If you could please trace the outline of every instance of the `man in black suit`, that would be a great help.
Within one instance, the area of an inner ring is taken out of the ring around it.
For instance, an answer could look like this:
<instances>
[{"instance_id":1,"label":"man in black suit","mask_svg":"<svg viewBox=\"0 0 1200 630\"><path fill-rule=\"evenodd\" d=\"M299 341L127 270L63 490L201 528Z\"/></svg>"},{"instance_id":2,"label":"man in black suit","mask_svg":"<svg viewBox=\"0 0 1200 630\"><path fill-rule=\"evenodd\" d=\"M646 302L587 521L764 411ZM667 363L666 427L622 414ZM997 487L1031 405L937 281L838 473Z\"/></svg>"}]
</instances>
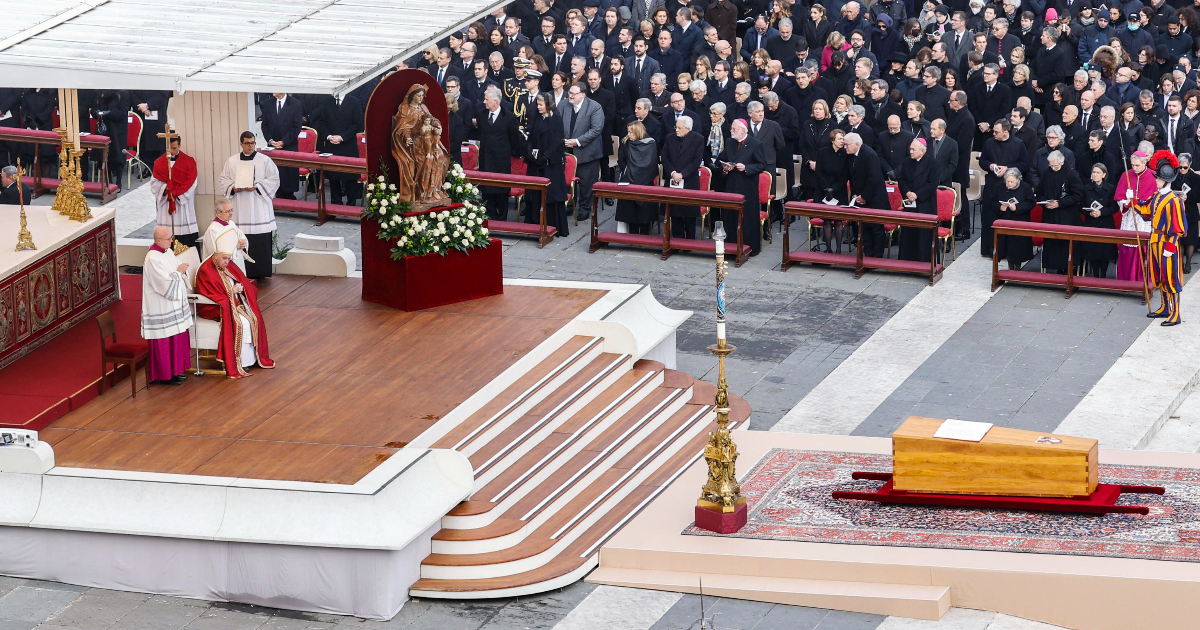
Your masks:
<instances>
[{"instance_id":1,"label":"man in black suit","mask_svg":"<svg viewBox=\"0 0 1200 630\"><path fill-rule=\"evenodd\" d=\"M535 53L540 55L548 61L549 56L553 50L553 45L556 28L556 22L552 16L542 17L540 25L541 33L531 38L531 45Z\"/></svg>"},{"instance_id":2,"label":"man in black suit","mask_svg":"<svg viewBox=\"0 0 1200 630\"><path fill-rule=\"evenodd\" d=\"M954 182L954 175L957 170L960 153L957 142L947 135L947 122L939 118L932 121L930 127L930 136L927 153L934 161L938 168L939 176L938 175L939 186L951 187Z\"/></svg>"},{"instance_id":3,"label":"man in black suit","mask_svg":"<svg viewBox=\"0 0 1200 630\"><path fill-rule=\"evenodd\" d=\"M510 59L519 56L519 51L522 46L531 44L529 38L521 33L520 22L517 18L510 17L506 19L504 26L504 33L505 37L503 43L506 49L506 57Z\"/></svg>"},{"instance_id":4,"label":"man in black suit","mask_svg":"<svg viewBox=\"0 0 1200 630\"><path fill-rule=\"evenodd\" d=\"M31 204L31 187L27 184L21 183L19 193L16 184L17 167L9 165L0 170L0 205L19 205L22 201L21 197L23 197L23 203L27 205Z\"/></svg>"},{"instance_id":5,"label":"man in black suit","mask_svg":"<svg viewBox=\"0 0 1200 630\"><path fill-rule=\"evenodd\" d=\"M499 86L503 86L505 82L515 76L513 70L505 66L505 57L500 51L495 51L490 54L488 58L488 77Z\"/></svg>"},{"instance_id":6,"label":"man in black suit","mask_svg":"<svg viewBox=\"0 0 1200 630\"><path fill-rule=\"evenodd\" d=\"M977 32L972 34L972 45L969 51L961 56L959 63L959 75L964 82L968 81L967 76L971 67L970 52L978 52L980 56L979 62L985 65L998 63L998 56L987 48L988 40L988 35L984 32Z\"/></svg>"},{"instance_id":7,"label":"man in black suit","mask_svg":"<svg viewBox=\"0 0 1200 630\"><path fill-rule=\"evenodd\" d=\"M661 150L662 144L662 134L663 128L661 123L656 116L652 115L651 110L652 105L648 99L639 99L635 102L634 115L625 121L625 127L618 130L618 135L623 137L627 129L627 125L634 122L638 122L642 123L646 131L646 136L654 139L657 147Z\"/></svg>"},{"instance_id":8,"label":"man in black suit","mask_svg":"<svg viewBox=\"0 0 1200 630\"><path fill-rule=\"evenodd\" d=\"M735 90L736 84L730 76L732 71L732 65L727 61L719 61L715 64L713 73L714 77L708 84L708 89L707 96L715 102L721 102L726 103L727 107L732 105L735 99Z\"/></svg>"},{"instance_id":9,"label":"man in black suit","mask_svg":"<svg viewBox=\"0 0 1200 630\"><path fill-rule=\"evenodd\" d=\"M648 44L645 39L639 37L634 40L634 55L626 60L626 66L634 82L635 98L643 92L649 90L651 77L660 72L660 67L657 61L648 55Z\"/></svg>"},{"instance_id":10,"label":"man in black suit","mask_svg":"<svg viewBox=\"0 0 1200 630\"><path fill-rule=\"evenodd\" d=\"M452 51L448 48L441 48L436 58L436 63L428 68L429 73L436 79L439 84L444 87L446 77L453 76L462 79L462 71L458 66L452 63L453 55Z\"/></svg>"},{"instance_id":11,"label":"man in black suit","mask_svg":"<svg viewBox=\"0 0 1200 630\"><path fill-rule=\"evenodd\" d=\"M1038 49L1034 56L1032 69L1033 75L1032 79L1036 94L1035 101L1037 105L1042 106L1051 99L1053 87L1059 83L1066 83L1079 65L1076 52L1072 50L1068 39L1063 45L1059 45L1060 34L1057 28L1048 25L1043 30L1041 37L1042 48Z\"/></svg>"},{"instance_id":12,"label":"man in black suit","mask_svg":"<svg viewBox=\"0 0 1200 630\"><path fill-rule=\"evenodd\" d=\"M611 75L603 78L603 86L614 94L617 120L624 120L632 115L633 104L637 97L634 80L626 70L624 59L618 56L613 56L610 60Z\"/></svg>"},{"instance_id":13,"label":"man in black suit","mask_svg":"<svg viewBox=\"0 0 1200 630\"><path fill-rule=\"evenodd\" d=\"M794 184L794 155L800 155L800 125L798 116L791 106L781 101L777 94L769 91L763 97L763 102L766 107L765 118L778 124L784 136L786 146L785 159L781 160L777 157L777 163L784 168L788 179L788 190L792 191Z\"/></svg>"},{"instance_id":14,"label":"man in black suit","mask_svg":"<svg viewBox=\"0 0 1200 630\"><path fill-rule=\"evenodd\" d=\"M474 104L474 108L470 113L470 117L466 120L468 128L472 127L472 121L481 112L484 92L490 87L500 88L500 84L490 78L486 63L482 60L476 60L473 69L474 78L461 84L461 88L464 98Z\"/></svg>"},{"instance_id":15,"label":"man in black suit","mask_svg":"<svg viewBox=\"0 0 1200 630\"><path fill-rule=\"evenodd\" d=\"M969 99L969 106L978 129L975 140L975 146L982 146L991 136L991 127L998 119L1008 119L1013 107L1013 101L1011 91L1007 85L999 83L1000 69L996 64L986 64L982 70L984 82Z\"/></svg>"},{"instance_id":16,"label":"man in black suit","mask_svg":"<svg viewBox=\"0 0 1200 630\"><path fill-rule=\"evenodd\" d=\"M1182 114L1182 99L1176 94L1170 96L1167 103L1166 115L1162 120L1163 137L1168 146L1168 150L1177 155L1181 153L1194 153L1194 149L1196 134L1193 120Z\"/></svg>"},{"instance_id":17,"label":"man in black suit","mask_svg":"<svg viewBox=\"0 0 1200 630\"><path fill-rule=\"evenodd\" d=\"M511 161L513 156L523 154L523 141L518 128L518 120L512 112L501 107L502 93L499 88L489 88L483 95L484 110L477 118L480 139L479 156L479 171L502 173L511 173ZM507 220L509 188L483 186L481 193L488 216L494 220Z\"/></svg>"},{"instance_id":18,"label":"man in black suit","mask_svg":"<svg viewBox=\"0 0 1200 630\"><path fill-rule=\"evenodd\" d=\"M324 100L323 113L320 118L319 126L320 140L319 146L326 152L345 157L358 157L358 145L357 134L364 130L364 109L360 101L353 96L337 97L327 96ZM333 204L356 205L359 191L358 175L350 173L338 173L328 172L326 176L329 182L330 200Z\"/></svg>"},{"instance_id":19,"label":"man in black suit","mask_svg":"<svg viewBox=\"0 0 1200 630\"><path fill-rule=\"evenodd\" d=\"M610 59L605 50L604 40L600 39L592 40L591 47L591 56L587 57L586 64L586 69L595 69L599 71L603 77L611 74L611 64Z\"/></svg>"},{"instance_id":20,"label":"man in black suit","mask_svg":"<svg viewBox=\"0 0 1200 630\"><path fill-rule=\"evenodd\" d=\"M869 147L874 150L876 146L877 137L873 129L866 120L866 109L860 105L852 105L848 110L846 115L847 133L857 133L862 139L864 145Z\"/></svg>"},{"instance_id":21,"label":"man in black suit","mask_svg":"<svg viewBox=\"0 0 1200 630\"><path fill-rule=\"evenodd\" d=\"M676 119L686 117L692 119L692 131L699 134L706 139L711 123L707 116L702 117L686 107L685 97L681 93L673 92L670 97L670 106L663 116L662 122L665 129L675 129Z\"/></svg>"},{"instance_id":22,"label":"man in black suit","mask_svg":"<svg viewBox=\"0 0 1200 630\"><path fill-rule=\"evenodd\" d=\"M1011 135L1024 143L1028 150L1030 163L1033 163L1033 158L1037 151L1041 146L1041 141L1037 134L1036 130L1026 124L1028 115L1028 110L1018 107L1012 110L1009 120L1012 124L1012 128Z\"/></svg>"},{"instance_id":23,"label":"man in black suit","mask_svg":"<svg viewBox=\"0 0 1200 630\"><path fill-rule=\"evenodd\" d=\"M660 118L669 106L670 98L670 92L667 88L667 76L662 73L659 73L652 76L650 80L650 88L639 96L651 101L653 113Z\"/></svg>"},{"instance_id":24,"label":"man in black suit","mask_svg":"<svg viewBox=\"0 0 1200 630\"><path fill-rule=\"evenodd\" d=\"M938 118L946 119L950 93L948 89L940 85L942 70L933 64L925 68L922 75L923 84L916 89L914 99L924 104L926 108L924 118L931 121Z\"/></svg>"},{"instance_id":25,"label":"man in black suit","mask_svg":"<svg viewBox=\"0 0 1200 630\"><path fill-rule=\"evenodd\" d=\"M877 153L864 143L862 136L856 133L845 135L844 146L848 159L850 193L858 207L889 210L891 209L885 186L884 169ZM886 236L881 224L863 224L863 255L874 257L883 257L886 246Z\"/></svg>"},{"instance_id":26,"label":"man in black suit","mask_svg":"<svg viewBox=\"0 0 1200 630\"><path fill-rule=\"evenodd\" d=\"M998 18L992 22L992 34L987 39L987 51L996 55L998 59L998 64L1003 64L1000 69L1000 75L1010 79L1012 70L1009 61L1009 56L1014 48L1022 46L1021 40L1015 35L1009 33L1010 24L1006 18Z\"/></svg>"},{"instance_id":27,"label":"man in black suit","mask_svg":"<svg viewBox=\"0 0 1200 630\"><path fill-rule=\"evenodd\" d=\"M1096 106L1094 93L1089 90L1084 90L1080 95L1079 119L1078 123L1083 133L1084 139L1089 132L1099 128L1100 124L1100 107Z\"/></svg>"},{"instance_id":28,"label":"man in black suit","mask_svg":"<svg viewBox=\"0 0 1200 630\"><path fill-rule=\"evenodd\" d=\"M967 210L965 215L966 220L957 221L958 240L966 240L971 235L972 227L970 213L965 203L965 193L970 183L970 159L976 128L975 122L967 106L968 97L965 91L957 90L952 93L949 105L949 115L947 121L947 135L954 140L959 152L957 168L951 180L957 185L961 209Z\"/></svg>"},{"instance_id":29,"label":"man in black suit","mask_svg":"<svg viewBox=\"0 0 1200 630\"><path fill-rule=\"evenodd\" d=\"M870 102L867 108L867 121L875 133L877 139L888 131L888 120L893 116L904 119L904 112L900 105L890 100L888 82L882 79L877 79L872 82L870 90ZM879 146L878 141L873 147L878 151ZM907 144L904 149L907 151Z\"/></svg>"},{"instance_id":30,"label":"man in black suit","mask_svg":"<svg viewBox=\"0 0 1200 630\"><path fill-rule=\"evenodd\" d=\"M774 181L777 176L777 166L781 163L786 167L791 165L792 161L791 154L781 128L774 122L765 118L765 107L760 101L750 101L746 106L749 117L749 135L761 143L766 166L764 170L772 176L772 185L770 189L773 193L775 189ZM777 198L772 204L771 215L775 217L781 216L781 208L784 200Z\"/></svg>"},{"instance_id":31,"label":"man in black suit","mask_svg":"<svg viewBox=\"0 0 1200 630\"><path fill-rule=\"evenodd\" d=\"M303 109L299 101L290 97L285 93L274 93L272 99L268 99L262 111L262 122L261 131L268 145L274 149L293 151L298 150L298 137L303 125ZM298 167L279 167L280 184L275 198L286 199L294 199L299 183Z\"/></svg>"},{"instance_id":32,"label":"man in black suit","mask_svg":"<svg viewBox=\"0 0 1200 630\"><path fill-rule=\"evenodd\" d=\"M568 50L566 37L560 34L554 36L552 48L549 55L544 57L551 74L561 72L569 76L571 73L571 61L573 56Z\"/></svg>"},{"instance_id":33,"label":"man in black suit","mask_svg":"<svg viewBox=\"0 0 1200 630\"><path fill-rule=\"evenodd\" d=\"M998 218L997 213L1002 194L1007 195L1003 177L1008 168L1014 168L1022 173L1026 172L1030 165L1029 153L1022 142L1011 137L1011 123L1006 118L996 119L990 128L993 136L984 143L978 162L985 175L982 194L980 250L981 256L991 258L994 242L991 225Z\"/></svg>"}]
</instances>

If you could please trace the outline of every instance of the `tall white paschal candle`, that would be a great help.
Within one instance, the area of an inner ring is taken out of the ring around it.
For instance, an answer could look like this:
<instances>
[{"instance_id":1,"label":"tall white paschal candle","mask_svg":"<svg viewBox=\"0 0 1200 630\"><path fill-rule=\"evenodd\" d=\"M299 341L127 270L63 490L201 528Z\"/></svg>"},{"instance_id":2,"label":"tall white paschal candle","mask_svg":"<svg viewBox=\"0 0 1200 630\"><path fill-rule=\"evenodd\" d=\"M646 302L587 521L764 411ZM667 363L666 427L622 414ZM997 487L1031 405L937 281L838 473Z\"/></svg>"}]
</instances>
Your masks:
<instances>
[{"instance_id":1,"label":"tall white paschal candle","mask_svg":"<svg viewBox=\"0 0 1200 630\"><path fill-rule=\"evenodd\" d=\"M717 221L714 225L713 236L715 243L715 249L717 268L717 333L719 342L723 342L726 338L725 323L724 265L724 241L726 236L722 221Z\"/></svg>"}]
</instances>

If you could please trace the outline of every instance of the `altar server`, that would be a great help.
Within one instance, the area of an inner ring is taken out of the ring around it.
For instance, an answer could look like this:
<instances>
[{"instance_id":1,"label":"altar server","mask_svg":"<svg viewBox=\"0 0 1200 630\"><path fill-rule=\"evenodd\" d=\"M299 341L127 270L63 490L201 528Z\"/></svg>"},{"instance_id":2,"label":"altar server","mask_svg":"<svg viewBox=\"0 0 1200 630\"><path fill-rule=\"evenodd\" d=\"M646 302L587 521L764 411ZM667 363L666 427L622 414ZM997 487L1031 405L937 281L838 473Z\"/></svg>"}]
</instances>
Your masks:
<instances>
[{"instance_id":1,"label":"altar server","mask_svg":"<svg viewBox=\"0 0 1200 630\"><path fill-rule=\"evenodd\" d=\"M266 328L257 300L257 290L236 265L231 265L230 260L237 249L238 234L235 228L228 227L216 236L216 252L202 263L197 274L197 291L217 304L200 307L199 313L202 317L221 321L221 329L217 358L223 361L228 378L239 378L251 375L245 368L257 365L261 368L273 368L276 364L269 358Z\"/></svg>"},{"instance_id":2,"label":"altar server","mask_svg":"<svg viewBox=\"0 0 1200 630\"><path fill-rule=\"evenodd\" d=\"M216 252L216 242L217 236L228 228L235 230L237 234L237 245L231 261L245 273L244 251L248 245L245 235L232 219L233 215L233 208L228 200L222 199L217 202L215 211L216 217L208 227L203 237L201 255L205 260Z\"/></svg>"},{"instance_id":3,"label":"altar server","mask_svg":"<svg viewBox=\"0 0 1200 630\"><path fill-rule=\"evenodd\" d=\"M1177 178L1179 164L1174 155L1167 151L1161 150L1152 155L1149 168L1154 172L1158 190L1148 201L1137 201L1131 189L1125 197L1131 202L1131 207L1150 223L1153 230L1148 249L1150 260L1150 280L1161 293L1160 307L1146 316L1153 318L1166 318L1160 326L1174 326L1181 322L1179 312L1179 297L1182 287L1181 257L1178 250L1179 239L1187 232L1183 209L1183 203L1169 185Z\"/></svg>"},{"instance_id":4,"label":"altar server","mask_svg":"<svg viewBox=\"0 0 1200 630\"><path fill-rule=\"evenodd\" d=\"M161 226L154 229L154 245L150 247L143 264L141 335L148 343L151 381L178 386L186 377L184 373L190 365L189 353L190 347L188 331L193 321L187 298L189 292L187 270L189 264L179 262L172 250L173 238L169 228Z\"/></svg>"},{"instance_id":5,"label":"altar server","mask_svg":"<svg viewBox=\"0 0 1200 630\"><path fill-rule=\"evenodd\" d=\"M266 278L272 276L272 234L276 229L276 225L272 201L280 183L278 169L272 160L255 150L255 135L247 130L241 134L241 152L228 159L219 178L219 189L232 204L237 225L242 229L248 242L246 269L245 275L250 278Z\"/></svg>"},{"instance_id":6,"label":"altar server","mask_svg":"<svg viewBox=\"0 0 1200 630\"><path fill-rule=\"evenodd\" d=\"M156 200L157 208L156 225L169 228L177 240L188 247L196 247L199 237L194 202L198 179L198 172L195 160L180 150L181 139L177 137L171 139L169 153L161 155L154 162L151 190Z\"/></svg>"}]
</instances>

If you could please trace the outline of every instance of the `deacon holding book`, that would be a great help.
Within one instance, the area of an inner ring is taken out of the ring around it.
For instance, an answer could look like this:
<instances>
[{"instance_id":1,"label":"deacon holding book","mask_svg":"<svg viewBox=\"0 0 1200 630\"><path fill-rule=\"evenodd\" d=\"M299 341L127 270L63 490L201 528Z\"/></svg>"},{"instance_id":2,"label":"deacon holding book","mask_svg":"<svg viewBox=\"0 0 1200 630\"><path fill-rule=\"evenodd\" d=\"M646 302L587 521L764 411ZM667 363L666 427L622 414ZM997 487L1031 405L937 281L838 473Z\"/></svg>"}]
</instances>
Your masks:
<instances>
[{"instance_id":1,"label":"deacon holding book","mask_svg":"<svg viewBox=\"0 0 1200 630\"><path fill-rule=\"evenodd\" d=\"M276 364L269 358L266 328L257 299L257 290L236 265L229 264L237 248L239 236L236 228L228 227L216 236L216 252L200 265L196 280L198 292L213 301L216 305L203 305L197 310L201 317L221 321L221 330L217 358L223 362L228 378L239 378L251 375L245 368L257 365L261 368L273 368Z\"/></svg>"},{"instance_id":2,"label":"deacon holding book","mask_svg":"<svg viewBox=\"0 0 1200 630\"><path fill-rule=\"evenodd\" d=\"M1146 316L1153 318L1166 318L1160 326L1173 326L1181 323L1179 312L1179 294L1182 289L1182 266L1178 248L1179 240L1186 232L1186 223L1183 213L1183 204L1170 185L1178 177L1179 163L1176 157L1167 150L1159 150L1152 155L1149 166L1154 173L1158 191L1147 201L1137 201L1131 189L1125 194L1133 209L1149 222L1153 230L1148 247L1150 274L1150 280L1161 293L1160 307Z\"/></svg>"},{"instance_id":3,"label":"deacon holding book","mask_svg":"<svg viewBox=\"0 0 1200 630\"><path fill-rule=\"evenodd\" d=\"M233 220L233 208L228 200L221 199L216 204L214 221L209 225L202 239L202 250L201 255L205 260L216 252L216 240L218 235L228 229L233 229L237 234L237 245L231 261L245 273L244 251L248 245L248 241L245 235Z\"/></svg>"},{"instance_id":4,"label":"deacon holding book","mask_svg":"<svg viewBox=\"0 0 1200 630\"><path fill-rule=\"evenodd\" d=\"M190 247L196 246L199 237L194 202L197 186L198 172L195 160L180 150L181 138L169 131L165 134L169 139L169 151L156 159L153 166L153 178L151 182L151 190L156 200L157 208L156 222L158 226L168 227L179 242Z\"/></svg>"},{"instance_id":5,"label":"deacon holding book","mask_svg":"<svg viewBox=\"0 0 1200 630\"><path fill-rule=\"evenodd\" d=\"M245 276L255 279L271 277L272 273L272 234L276 229L273 207L273 198L280 184L278 169L272 160L255 150L255 135L247 130L240 136L241 152L229 158L220 176L218 184L219 189L232 204L236 223L244 233L248 242Z\"/></svg>"},{"instance_id":6,"label":"deacon holding book","mask_svg":"<svg viewBox=\"0 0 1200 630\"><path fill-rule=\"evenodd\" d=\"M141 335L148 343L151 382L178 385L186 378L185 373L190 364L190 351L189 330L193 321L187 298L189 291L187 270L189 264L180 262L173 253L172 244L173 237L168 227L159 226L154 229L154 241L145 258L143 268Z\"/></svg>"}]
</instances>

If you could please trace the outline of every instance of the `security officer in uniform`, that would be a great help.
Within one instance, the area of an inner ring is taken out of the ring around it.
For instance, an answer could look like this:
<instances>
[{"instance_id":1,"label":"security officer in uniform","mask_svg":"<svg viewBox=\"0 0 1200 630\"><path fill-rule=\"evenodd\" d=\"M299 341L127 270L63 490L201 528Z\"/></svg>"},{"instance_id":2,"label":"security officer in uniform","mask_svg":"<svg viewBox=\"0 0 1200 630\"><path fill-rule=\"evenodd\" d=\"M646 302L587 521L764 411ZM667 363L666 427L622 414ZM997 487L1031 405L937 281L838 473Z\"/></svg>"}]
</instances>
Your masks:
<instances>
[{"instance_id":1,"label":"security officer in uniform","mask_svg":"<svg viewBox=\"0 0 1200 630\"><path fill-rule=\"evenodd\" d=\"M518 57L513 60L514 76L507 78L504 82L502 87L505 101L515 105L518 95L523 92L526 84L525 76L527 73L530 63L526 58Z\"/></svg>"},{"instance_id":2,"label":"security officer in uniform","mask_svg":"<svg viewBox=\"0 0 1200 630\"><path fill-rule=\"evenodd\" d=\"M518 119L519 130L528 138L529 124L531 117L537 114L537 108L536 99L538 95L542 73L535 69L528 69L525 74L525 84L523 89L516 94L513 104L513 111Z\"/></svg>"}]
</instances>

